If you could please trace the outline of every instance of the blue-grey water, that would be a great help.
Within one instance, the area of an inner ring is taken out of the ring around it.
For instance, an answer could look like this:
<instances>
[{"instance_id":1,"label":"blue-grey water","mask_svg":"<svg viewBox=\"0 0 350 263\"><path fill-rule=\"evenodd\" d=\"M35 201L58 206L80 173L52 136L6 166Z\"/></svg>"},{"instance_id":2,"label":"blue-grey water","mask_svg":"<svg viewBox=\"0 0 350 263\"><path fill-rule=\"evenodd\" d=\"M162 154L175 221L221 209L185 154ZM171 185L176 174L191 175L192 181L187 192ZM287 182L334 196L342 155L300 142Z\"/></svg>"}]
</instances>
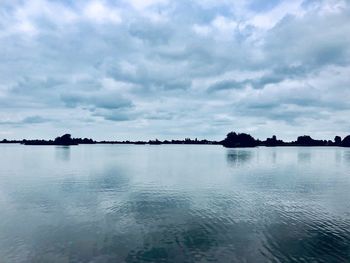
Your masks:
<instances>
[{"instance_id":1,"label":"blue-grey water","mask_svg":"<svg viewBox=\"0 0 350 263\"><path fill-rule=\"evenodd\" d=\"M69 147L12 145L2 144L0 148L0 263L36 262L229 262L350 262L350 149L331 147L298 148L290 147L239 149L226 149L220 146L193 146L171 145L152 146L142 145L85 145Z\"/></svg>"}]
</instances>

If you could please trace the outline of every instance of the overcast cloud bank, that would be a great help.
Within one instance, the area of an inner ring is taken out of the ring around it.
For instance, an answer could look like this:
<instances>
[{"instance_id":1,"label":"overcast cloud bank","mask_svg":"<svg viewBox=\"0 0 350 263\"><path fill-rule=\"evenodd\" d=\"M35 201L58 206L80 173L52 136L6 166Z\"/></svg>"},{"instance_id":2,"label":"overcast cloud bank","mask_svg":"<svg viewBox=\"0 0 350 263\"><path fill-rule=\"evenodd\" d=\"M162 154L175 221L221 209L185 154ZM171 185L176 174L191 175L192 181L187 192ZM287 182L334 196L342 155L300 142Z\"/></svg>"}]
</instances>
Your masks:
<instances>
[{"instance_id":1,"label":"overcast cloud bank","mask_svg":"<svg viewBox=\"0 0 350 263\"><path fill-rule=\"evenodd\" d=\"M349 135L350 96L350 2L338 0L284 1L229 1L225 0L185 1L151 0L110 1L32 0L28 1L2 0L0 6L0 137L15 138L50 138L61 133L69 132L79 137L91 137L95 139L148 139L157 137L161 139L190 137L221 139L229 131L247 132L258 138L265 138L275 133L283 139L292 139L301 133L309 134L316 138L332 138L336 135Z\"/></svg>"}]
</instances>

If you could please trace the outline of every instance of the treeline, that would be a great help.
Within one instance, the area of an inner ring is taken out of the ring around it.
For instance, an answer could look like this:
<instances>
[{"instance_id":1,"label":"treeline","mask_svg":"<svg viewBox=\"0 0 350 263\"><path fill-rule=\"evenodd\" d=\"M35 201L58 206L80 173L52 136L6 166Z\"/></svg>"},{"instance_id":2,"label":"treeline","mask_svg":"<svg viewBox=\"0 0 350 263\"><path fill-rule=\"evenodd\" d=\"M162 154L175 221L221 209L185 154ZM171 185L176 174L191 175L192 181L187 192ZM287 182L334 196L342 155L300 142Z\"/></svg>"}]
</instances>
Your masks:
<instances>
[{"instance_id":1,"label":"treeline","mask_svg":"<svg viewBox=\"0 0 350 263\"><path fill-rule=\"evenodd\" d=\"M58 137L57 137L53 140L27 140L25 139L21 141L11 141L3 140L2 143L20 143L26 145L58 145L67 146L71 145L88 144L92 144L96 143L94 140L86 138L72 138L70 134L65 134L65 135Z\"/></svg>"},{"instance_id":2,"label":"treeline","mask_svg":"<svg viewBox=\"0 0 350 263\"><path fill-rule=\"evenodd\" d=\"M166 140L162 141L157 139L146 141L96 141L86 138L72 138L70 134L66 134L62 136L58 137L53 140L9 140L3 139L0 143L20 143L26 145L68 145L91 144L129 144L142 145L147 144L151 145L174 144L201 145L222 145L229 148L250 147L264 146L268 147L285 146L333 146L350 147L350 135L343 139L339 136L337 136L332 140L316 140L307 135L299 136L296 141L287 142L277 139L276 135L263 141L256 139L249 134L243 133L229 132L225 139L221 141L200 140L187 138L183 140Z\"/></svg>"},{"instance_id":3,"label":"treeline","mask_svg":"<svg viewBox=\"0 0 350 263\"><path fill-rule=\"evenodd\" d=\"M69 145L90 144L131 144L142 145L147 144L151 145L172 144L199 144L197 145L204 144L221 144L221 142L216 141L202 140L198 140L197 138L193 140L189 138L182 140L167 140L161 141L157 139L153 140L145 141L128 141L130 140L122 141L95 141L91 139L85 138L72 138L70 134L65 134L65 135L58 137L53 140L25 140L27 139L19 140L11 140L3 139L0 143L18 143L26 145L61 145L65 146Z\"/></svg>"},{"instance_id":4,"label":"treeline","mask_svg":"<svg viewBox=\"0 0 350 263\"><path fill-rule=\"evenodd\" d=\"M331 140L316 140L307 135L299 136L296 141L289 142L285 142L282 140L278 140L275 135L270 138L268 138L264 141L257 139L248 134L244 133L240 133L230 132L222 142L222 146L230 148L245 147L268 146L266 147L287 146L333 146L350 147L350 135L346 136L343 140L340 136L336 136L333 141Z\"/></svg>"},{"instance_id":5,"label":"treeline","mask_svg":"<svg viewBox=\"0 0 350 263\"><path fill-rule=\"evenodd\" d=\"M202 140L186 138L183 140L166 140L162 141L157 139L153 140L143 141L128 141L130 140L124 141L102 141L96 142L94 143L103 144L130 144L143 145L147 144L152 145L173 144L185 144L198 145L213 144L220 145L222 141L212 141L204 139Z\"/></svg>"}]
</instances>

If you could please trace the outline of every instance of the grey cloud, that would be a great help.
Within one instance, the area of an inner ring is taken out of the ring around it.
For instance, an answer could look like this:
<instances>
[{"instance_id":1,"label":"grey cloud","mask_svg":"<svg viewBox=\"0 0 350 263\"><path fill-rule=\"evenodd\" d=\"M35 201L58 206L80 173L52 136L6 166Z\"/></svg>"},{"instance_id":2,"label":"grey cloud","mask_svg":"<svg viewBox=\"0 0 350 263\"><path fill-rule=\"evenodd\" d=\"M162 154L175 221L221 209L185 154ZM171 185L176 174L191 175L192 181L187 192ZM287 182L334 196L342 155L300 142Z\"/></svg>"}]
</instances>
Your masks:
<instances>
[{"instance_id":1,"label":"grey cloud","mask_svg":"<svg viewBox=\"0 0 350 263\"><path fill-rule=\"evenodd\" d=\"M291 77L290 75L286 75L282 76L275 74L271 74L267 75L264 75L263 77L256 79L250 81L250 83L253 87L257 89L260 88L264 88L264 86L270 84L274 84L282 82L282 81Z\"/></svg>"},{"instance_id":2,"label":"grey cloud","mask_svg":"<svg viewBox=\"0 0 350 263\"><path fill-rule=\"evenodd\" d=\"M250 80L248 83L253 87L257 89L260 89L265 87L266 85L271 84L277 84L282 82L286 80L290 80L299 79L304 77L308 74L312 72L312 70L305 68L307 67L301 66L285 66L283 67L273 68L271 72L271 73L263 75L262 77Z\"/></svg>"},{"instance_id":3,"label":"grey cloud","mask_svg":"<svg viewBox=\"0 0 350 263\"><path fill-rule=\"evenodd\" d=\"M137 64L133 64L130 66L134 67L130 73L130 71L126 71L119 65L107 65L107 74L111 77L118 81L122 81L133 84L137 85L142 88L140 90L143 94L148 93L148 95L152 95L153 92L157 93L157 92L177 90L183 90L187 89L191 87L191 80L185 75L179 73L183 73L183 69L178 68L174 65L164 64L166 63L160 63L156 65L152 65L152 63L146 64L148 63L143 64L139 62Z\"/></svg>"},{"instance_id":4,"label":"grey cloud","mask_svg":"<svg viewBox=\"0 0 350 263\"><path fill-rule=\"evenodd\" d=\"M73 93L63 94L61 97L62 101L69 107L75 108L78 107L87 109L91 114L92 116L105 118L105 120L116 121L125 121L134 119L138 116L134 112L134 105L131 100L128 99L115 92L110 92L98 93Z\"/></svg>"},{"instance_id":5,"label":"grey cloud","mask_svg":"<svg viewBox=\"0 0 350 263\"><path fill-rule=\"evenodd\" d=\"M297 107L288 107L288 105L280 105L271 103L273 104L267 104L255 106L248 107L244 107L240 106L241 107L236 108L236 112L243 116L247 116L256 117L260 119L279 121L284 122L288 124L296 124L302 119L316 120L328 118L328 115L320 111L311 108Z\"/></svg>"},{"instance_id":6,"label":"grey cloud","mask_svg":"<svg viewBox=\"0 0 350 263\"><path fill-rule=\"evenodd\" d=\"M163 112L147 114L145 117L146 118L152 120L170 120L174 119L174 117L178 114L176 114L169 112L163 111Z\"/></svg>"},{"instance_id":7,"label":"grey cloud","mask_svg":"<svg viewBox=\"0 0 350 263\"><path fill-rule=\"evenodd\" d=\"M84 79L77 82L72 81L67 78L54 78L49 76L44 78L40 77L35 78L33 77L24 77L19 79L5 94L6 96L0 99L1 105L7 108L11 107L28 108L57 107L61 107L61 94L66 92L69 90L74 89L78 91L89 91L93 90L95 91L101 88L101 84L93 80Z\"/></svg>"},{"instance_id":8,"label":"grey cloud","mask_svg":"<svg viewBox=\"0 0 350 263\"><path fill-rule=\"evenodd\" d=\"M240 89L244 88L245 84L247 84L247 81L241 81L241 82L233 80L228 80L224 81L216 82L216 83L212 85L207 89L209 93L223 90L234 89Z\"/></svg>"},{"instance_id":9,"label":"grey cloud","mask_svg":"<svg viewBox=\"0 0 350 263\"><path fill-rule=\"evenodd\" d=\"M18 126L30 124L31 125L35 124L39 124L46 123L54 121L53 119L40 116L36 115L32 116L28 116L22 119L18 120L14 120L0 121L0 125L7 125Z\"/></svg>"},{"instance_id":10,"label":"grey cloud","mask_svg":"<svg viewBox=\"0 0 350 263\"><path fill-rule=\"evenodd\" d=\"M256 10L259 12L268 11L272 9L277 4L281 2L281 0L262 1L258 0L251 0L247 2L249 3L248 4L251 9Z\"/></svg>"},{"instance_id":11,"label":"grey cloud","mask_svg":"<svg viewBox=\"0 0 350 263\"><path fill-rule=\"evenodd\" d=\"M24 118L21 122L21 123L30 124L35 124L49 122L53 120L49 118L45 118L40 116L31 116Z\"/></svg>"},{"instance_id":12,"label":"grey cloud","mask_svg":"<svg viewBox=\"0 0 350 263\"><path fill-rule=\"evenodd\" d=\"M163 45L168 43L172 35L172 31L171 27L167 26L162 26L155 24L150 23L146 21L138 21L138 23L134 24L131 25L129 29L130 35L139 39L147 42L147 44L154 45Z\"/></svg>"},{"instance_id":13,"label":"grey cloud","mask_svg":"<svg viewBox=\"0 0 350 263\"><path fill-rule=\"evenodd\" d=\"M313 70L329 64L343 65L349 63L349 49L350 39L343 36L350 35L350 29L346 26L350 18L350 10L348 6L345 11L340 14L336 14L325 16L312 12L309 15L302 18L291 17L287 17L280 22L277 26L267 33L265 40L264 48L268 57L273 64L286 65L295 63L299 63L309 67Z\"/></svg>"},{"instance_id":14,"label":"grey cloud","mask_svg":"<svg viewBox=\"0 0 350 263\"><path fill-rule=\"evenodd\" d=\"M61 99L67 106L72 107L83 106L95 108L111 109L130 108L134 106L131 101L127 99L122 97L118 94L112 93L107 93L105 94L66 94L62 95Z\"/></svg>"},{"instance_id":15,"label":"grey cloud","mask_svg":"<svg viewBox=\"0 0 350 263\"><path fill-rule=\"evenodd\" d=\"M16 94L31 95L34 93L39 92L52 92L53 89L57 88L65 82L62 80L50 77L42 79L35 79L27 77L24 77L18 81L16 85L12 88L12 92Z\"/></svg>"},{"instance_id":16,"label":"grey cloud","mask_svg":"<svg viewBox=\"0 0 350 263\"><path fill-rule=\"evenodd\" d=\"M106 120L117 122L122 121L127 121L135 119L136 117L135 115L129 112L122 110L110 110L106 111L102 110L97 110L93 112L93 116L102 117Z\"/></svg>"},{"instance_id":17,"label":"grey cloud","mask_svg":"<svg viewBox=\"0 0 350 263\"><path fill-rule=\"evenodd\" d=\"M287 67L283 67L274 69L271 69L272 71L260 77L250 78L240 81L233 80L229 80L219 81L209 86L207 90L209 93L214 92L233 89L243 89L248 85L255 89L263 89L266 85L271 84L277 84L287 80L299 79L304 77L311 72L301 66L295 67L297 66L291 66Z\"/></svg>"}]
</instances>

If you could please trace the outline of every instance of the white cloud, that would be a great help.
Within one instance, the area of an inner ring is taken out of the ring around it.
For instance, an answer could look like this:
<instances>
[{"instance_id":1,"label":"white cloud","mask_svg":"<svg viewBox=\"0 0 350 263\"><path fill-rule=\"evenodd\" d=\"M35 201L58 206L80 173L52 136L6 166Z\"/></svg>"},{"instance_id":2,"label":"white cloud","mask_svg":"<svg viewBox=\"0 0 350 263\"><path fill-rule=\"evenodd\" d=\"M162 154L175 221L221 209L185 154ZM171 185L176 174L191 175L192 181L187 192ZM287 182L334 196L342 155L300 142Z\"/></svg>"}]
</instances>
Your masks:
<instances>
[{"instance_id":1,"label":"white cloud","mask_svg":"<svg viewBox=\"0 0 350 263\"><path fill-rule=\"evenodd\" d=\"M301 6L303 2L303 0L295 0L289 1L281 1L281 3L271 10L265 13L260 14L260 13L256 14L251 18L248 20L247 24L249 24L261 29L267 30L272 28L282 19L288 15L298 16L299 17L304 15L305 13Z\"/></svg>"},{"instance_id":2,"label":"white cloud","mask_svg":"<svg viewBox=\"0 0 350 263\"><path fill-rule=\"evenodd\" d=\"M39 33L37 28L34 24L29 21L21 21L12 28L17 32L29 35L30 36L35 36Z\"/></svg>"},{"instance_id":3,"label":"white cloud","mask_svg":"<svg viewBox=\"0 0 350 263\"><path fill-rule=\"evenodd\" d=\"M231 19L229 19L223 16L217 16L212 22L212 26L214 27L218 30L224 32L231 32L237 28L238 24L237 22Z\"/></svg>"},{"instance_id":4,"label":"white cloud","mask_svg":"<svg viewBox=\"0 0 350 263\"><path fill-rule=\"evenodd\" d=\"M98 1L94 0L90 2L84 7L83 14L86 18L94 22L99 23L120 23L122 20L117 9L107 5L100 1Z\"/></svg>"},{"instance_id":5,"label":"white cloud","mask_svg":"<svg viewBox=\"0 0 350 263\"><path fill-rule=\"evenodd\" d=\"M199 35L204 36L208 36L210 34L211 30L211 28L209 26L194 24L193 27L192 26L194 32Z\"/></svg>"},{"instance_id":6,"label":"white cloud","mask_svg":"<svg viewBox=\"0 0 350 263\"><path fill-rule=\"evenodd\" d=\"M168 0L129 0L133 7L139 10L142 10L158 4L164 4L168 3Z\"/></svg>"}]
</instances>

